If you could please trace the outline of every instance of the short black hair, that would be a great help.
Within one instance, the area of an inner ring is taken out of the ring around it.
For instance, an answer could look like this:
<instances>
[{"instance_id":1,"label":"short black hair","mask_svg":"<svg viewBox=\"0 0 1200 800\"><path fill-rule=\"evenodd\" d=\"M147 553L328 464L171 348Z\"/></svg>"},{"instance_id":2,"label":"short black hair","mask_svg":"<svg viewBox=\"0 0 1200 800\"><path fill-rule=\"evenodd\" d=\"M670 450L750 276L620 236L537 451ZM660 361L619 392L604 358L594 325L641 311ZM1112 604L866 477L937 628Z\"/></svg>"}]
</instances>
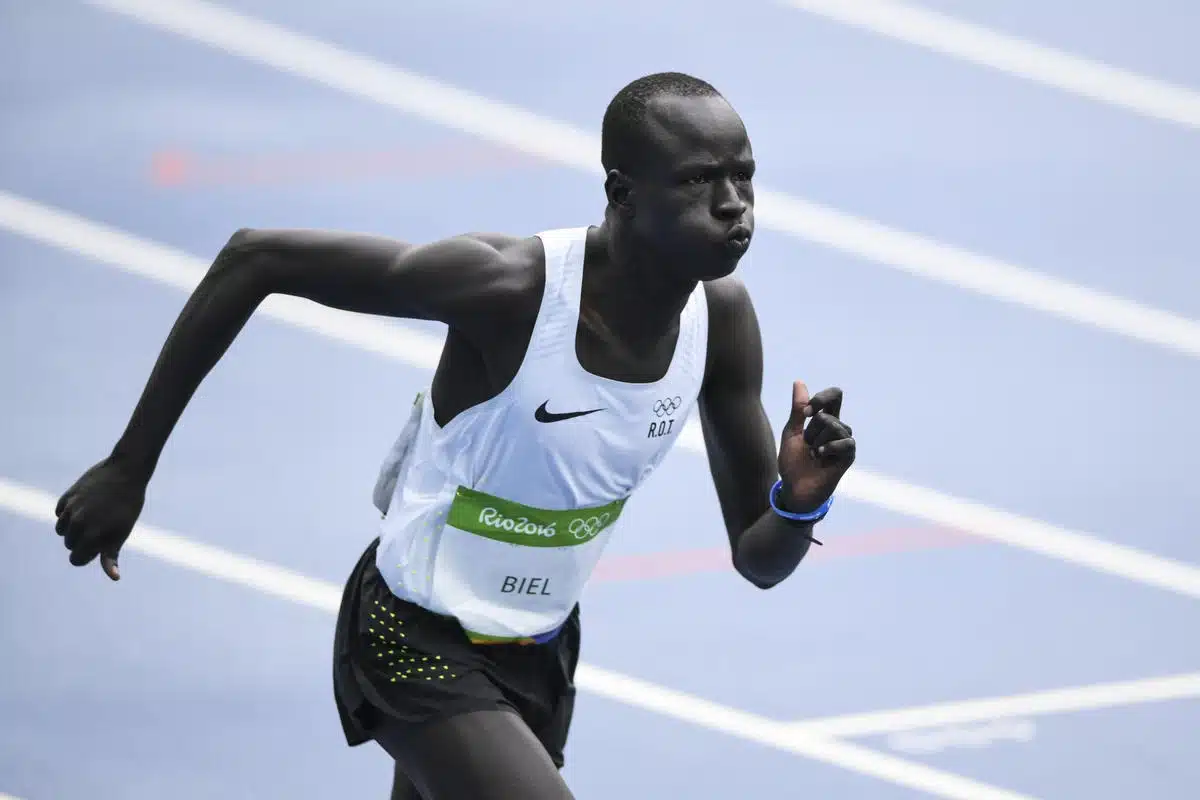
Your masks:
<instances>
[{"instance_id":1,"label":"short black hair","mask_svg":"<svg viewBox=\"0 0 1200 800\"><path fill-rule=\"evenodd\" d=\"M678 72L661 72L644 76L629 83L618 92L609 103L603 118L601 140L601 161L605 172L616 169L628 173L636 172L644 147L648 103L659 96L698 97L721 97L720 93L709 83L693 76Z\"/></svg>"}]
</instances>

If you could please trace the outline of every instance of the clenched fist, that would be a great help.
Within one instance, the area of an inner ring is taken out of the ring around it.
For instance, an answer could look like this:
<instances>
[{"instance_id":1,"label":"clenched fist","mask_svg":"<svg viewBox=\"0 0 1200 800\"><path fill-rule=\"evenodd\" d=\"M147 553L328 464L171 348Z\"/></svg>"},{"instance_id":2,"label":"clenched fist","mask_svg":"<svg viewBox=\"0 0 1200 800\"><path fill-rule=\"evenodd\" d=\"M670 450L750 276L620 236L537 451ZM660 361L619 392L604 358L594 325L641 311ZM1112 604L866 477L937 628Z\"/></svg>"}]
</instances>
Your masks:
<instances>
[{"instance_id":1,"label":"clenched fist","mask_svg":"<svg viewBox=\"0 0 1200 800\"><path fill-rule=\"evenodd\" d=\"M114 581L119 580L118 558L120 550L132 531L142 510L147 485L145 480L111 459L106 459L86 471L61 497L56 508L57 521L55 529L70 552L70 564L83 567L99 556L103 571Z\"/></svg>"}]
</instances>

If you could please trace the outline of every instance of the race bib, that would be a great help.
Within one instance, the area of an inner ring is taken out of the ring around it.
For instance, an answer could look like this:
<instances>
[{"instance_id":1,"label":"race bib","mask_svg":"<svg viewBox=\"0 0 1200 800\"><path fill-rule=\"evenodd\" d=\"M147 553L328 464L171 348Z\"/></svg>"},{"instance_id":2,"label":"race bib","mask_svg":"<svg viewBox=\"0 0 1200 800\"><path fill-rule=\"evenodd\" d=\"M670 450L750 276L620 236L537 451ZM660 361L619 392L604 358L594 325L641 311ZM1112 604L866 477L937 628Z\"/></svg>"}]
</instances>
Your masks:
<instances>
[{"instance_id":1,"label":"race bib","mask_svg":"<svg viewBox=\"0 0 1200 800\"><path fill-rule=\"evenodd\" d=\"M529 637L554 629L567 618L601 554L627 499L621 499L603 506L565 511L538 509L459 486L449 509L434 564L432 591L441 606L449 610L470 633L503 639Z\"/></svg>"}]
</instances>

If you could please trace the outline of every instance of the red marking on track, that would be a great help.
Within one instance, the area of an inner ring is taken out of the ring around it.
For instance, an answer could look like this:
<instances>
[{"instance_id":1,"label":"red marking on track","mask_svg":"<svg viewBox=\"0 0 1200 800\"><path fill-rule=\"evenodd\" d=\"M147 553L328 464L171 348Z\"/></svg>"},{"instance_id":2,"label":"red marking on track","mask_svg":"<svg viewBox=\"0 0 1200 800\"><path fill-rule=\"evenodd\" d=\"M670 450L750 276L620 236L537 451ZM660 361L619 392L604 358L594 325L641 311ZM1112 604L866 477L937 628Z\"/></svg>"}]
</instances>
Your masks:
<instances>
[{"instance_id":1,"label":"red marking on track","mask_svg":"<svg viewBox=\"0 0 1200 800\"><path fill-rule=\"evenodd\" d=\"M968 535L948 529L932 528L885 529L869 533L843 536L838 533L824 540L825 546L812 546L804 563L822 562L832 559L917 551L921 550L959 546L973 539ZM593 576L593 582L602 582L652 579L721 571L733 571L728 548L713 548L694 550L606 557L600 561Z\"/></svg>"},{"instance_id":2,"label":"red marking on track","mask_svg":"<svg viewBox=\"0 0 1200 800\"><path fill-rule=\"evenodd\" d=\"M534 164L532 159L505 149L481 143L464 142L450 145L412 146L369 151L336 150L319 152L257 153L223 156L207 156L178 149L165 150L153 154L150 165L150 180L156 186L174 188L208 186L255 186L316 181L370 180L386 177L416 178L452 174L468 174L490 170L514 168Z\"/></svg>"},{"instance_id":3,"label":"red marking on track","mask_svg":"<svg viewBox=\"0 0 1200 800\"><path fill-rule=\"evenodd\" d=\"M165 186L177 186L187 182L190 178L191 166L191 159L188 154L178 151L165 151L154 154L151 167L153 181L156 185Z\"/></svg>"}]
</instances>

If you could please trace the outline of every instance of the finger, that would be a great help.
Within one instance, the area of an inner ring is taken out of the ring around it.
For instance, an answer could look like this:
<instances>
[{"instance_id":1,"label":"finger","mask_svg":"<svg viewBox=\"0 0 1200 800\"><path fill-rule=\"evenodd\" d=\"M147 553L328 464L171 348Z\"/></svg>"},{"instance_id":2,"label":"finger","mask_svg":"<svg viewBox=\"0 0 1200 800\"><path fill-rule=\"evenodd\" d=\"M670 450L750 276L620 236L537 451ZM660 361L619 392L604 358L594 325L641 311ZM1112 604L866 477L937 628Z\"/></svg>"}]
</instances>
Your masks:
<instances>
[{"instance_id":1,"label":"finger","mask_svg":"<svg viewBox=\"0 0 1200 800\"><path fill-rule=\"evenodd\" d=\"M68 490L58 500L55 510L55 515L61 515L64 511L67 503L72 493Z\"/></svg>"},{"instance_id":2,"label":"finger","mask_svg":"<svg viewBox=\"0 0 1200 800\"><path fill-rule=\"evenodd\" d=\"M850 438L852 432L847 425L827 412L819 411L809 423L804 433L804 440L810 449L816 449L838 439Z\"/></svg>"},{"instance_id":3,"label":"finger","mask_svg":"<svg viewBox=\"0 0 1200 800\"><path fill-rule=\"evenodd\" d=\"M798 421L802 423L803 419L811 414L810 399L808 390L806 384L802 381L797 380L793 384L791 419L794 422Z\"/></svg>"},{"instance_id":4,"label":"finger","mask_svg":"<svg viewBox=\"0 0 1200 800\"><path fill-rule=\"evenodd\" d=\"M65 511L57 512L59 515L56 521L55 530L58 535L63 536L66 534L69 528L71 519L69 512Z\"/></svg>"},{"instance_id":5,"label":"finger","mask_svg":"<svg viewBox=\"0 0 1200 800\"><path fill-rule=\"evenodd\" d=\"M818 447L816 451L818 459L822 466L848 465L852 463L856 456L856 441L852 438L842 438Z\"/></svg>"},{"instance_id":6,"label":"finger","mask_svg":"<svg viewBox=\"0 0 1200 800\"><path fill-rule=\"evenodd\" d=\"M95 546L83 546L72 550L68 561L74 566L80 567L89 564L96 558L99 553Z\"/></svg>"},{"instance_id":7,"label":"finger","mask_svg":"<svg viewBox=\"0 0 1200 800\"><path fill-rule=\"evenodd\" d=\"M60 535L66 535L73 525L79 514L80 508L80 504L74 495L65 498L65 501L60 503L59 519L56 523L56 532Z\"/></svg>"},{"instance_id":8,"label":"finger","mask_svg":"<svg viewBox=\"0 0 1200 800\"><path fill-rule=\"evenodd\" d=\"M89 537L89 527L87 523L86 515L82 512L72 514L68 509L68 522L64 530L64 545L69 549L75 549L84 541Z\"/></svg>"},{"instance_id":9,"label":"finger","mask_svg":"<svg viewBox=\"0 0 1200 800\"><path fill-rule=\"evenodd\" d=\"M106 575L113 581L120 581L120 574L118 566L118 560L119 550L112 550L101 554L101 566Z\"/></svg>"},{"instance_id":10,"label":"finger","mask_svg":"<svg viewBox=\"0 0 1200 800\"><path fill-rule=\"evenodd\" d=\"M822 390L815 395L812 396L809 402L814 412L819 411L825 411L835 417L839 417L841 409L843 397L843 393L841 389L837 387L831 387Z\"/></svg>"}]
</instances>

